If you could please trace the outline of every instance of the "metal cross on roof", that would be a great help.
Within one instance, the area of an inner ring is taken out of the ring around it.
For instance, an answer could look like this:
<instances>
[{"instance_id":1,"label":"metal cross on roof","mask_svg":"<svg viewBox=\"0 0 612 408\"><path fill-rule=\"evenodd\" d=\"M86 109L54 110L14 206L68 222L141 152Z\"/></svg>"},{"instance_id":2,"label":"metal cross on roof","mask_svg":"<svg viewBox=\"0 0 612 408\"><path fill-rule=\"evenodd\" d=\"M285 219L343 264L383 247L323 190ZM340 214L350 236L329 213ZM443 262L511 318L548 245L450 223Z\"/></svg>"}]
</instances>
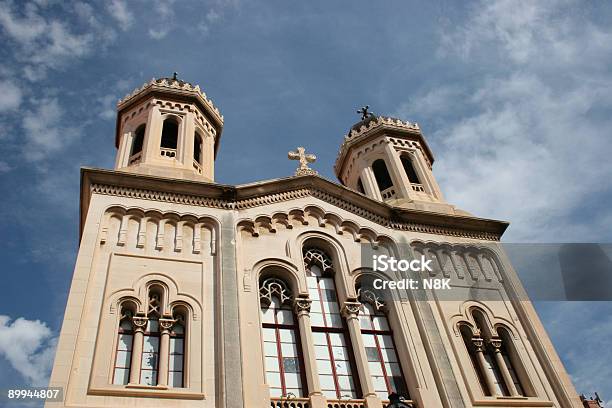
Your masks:
<instances>
[{"instance_id":1,"label":"metal cross on roof","mask_svg":"<svg viewBox=\"0 0 612 408\"><path fill-rule=\"evenodd\" d=\"M314 175L318 174L316 171L308 167L308 163L316 162L316 156L312 154L305 154L305 147L298 147L296 152L292 151L288 152L288 158L292 160L299 160L300 166L296 169L295 176L310 175Z\"/></svg>"},{"instance_id":2,"label":"metal cross on roof","mask_svg":"<svg viewBox=\"0 0 612 408\"><path fill-rule=\"evenodd\" d=\"M357 110L357 113L359 113L362 115L361 120L364 120L370 117L375 115L371 112L369 112L369 105L367 105L361 108L362 109Z\"/></svg>"}]
</instances>

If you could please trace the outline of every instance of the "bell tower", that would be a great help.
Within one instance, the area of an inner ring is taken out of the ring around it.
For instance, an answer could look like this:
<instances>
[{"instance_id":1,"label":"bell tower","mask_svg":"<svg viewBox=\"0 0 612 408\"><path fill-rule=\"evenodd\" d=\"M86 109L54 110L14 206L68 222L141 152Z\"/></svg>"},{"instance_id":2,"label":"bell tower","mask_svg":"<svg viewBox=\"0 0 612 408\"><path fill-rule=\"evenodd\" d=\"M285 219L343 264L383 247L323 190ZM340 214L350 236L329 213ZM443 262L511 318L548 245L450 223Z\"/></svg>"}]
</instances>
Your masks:
<instances>
[{"instance_id":1,"label":"bell tower","mask_svg":"<svg viewBox=\"0 0 612 408\"><path fill-rule=\"evenodd\" d=\"M362 116L362 120L352 126L344 138L334 167L336 175L342 184L371 198L394 206L447 213L456 213L455 208L445 202L438 184L432 172L434 157L417 123L412 123L389 117L374 115L367 106L358 111Z\"/></svg>"},{"instance_id":2,"label":"bell tower","mask_svg":"<svg viewBox=\"0 0 612 408\"><path fill-rule=\"evenodd\" d=\"M115 143L118 150L116 158L115 169L135 173L204 181L214 181L214 162L218 149L223 126L223 117L213 103L199 87L178 79L176 74L171 78L153 79L119 101L117 107L117 118Z\"/></svg>"}]
</instances>

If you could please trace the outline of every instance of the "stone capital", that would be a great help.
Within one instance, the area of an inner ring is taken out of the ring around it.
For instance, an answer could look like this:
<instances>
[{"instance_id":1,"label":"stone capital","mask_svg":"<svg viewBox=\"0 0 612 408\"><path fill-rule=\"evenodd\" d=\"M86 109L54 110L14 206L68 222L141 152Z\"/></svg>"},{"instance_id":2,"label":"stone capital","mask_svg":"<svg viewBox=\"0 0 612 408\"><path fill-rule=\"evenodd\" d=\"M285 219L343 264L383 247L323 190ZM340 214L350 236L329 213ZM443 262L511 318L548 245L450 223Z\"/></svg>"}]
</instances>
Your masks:
<instances>
[{"instance_id":1,"label":"stone capital","mask_svg":"<svg viewBox=\"0 0 612 408\"><path fill-rule=\"evenodd\" d=\"M310 312L311 305L312 301L308 298L295 298L294 301L293 305L295 313L299 316L304 314L308 315Z\"/></svg>"},{"instance_id":2,"label":"stone capital","mask_svg":"<svg viewBox=\"0 0 612 408\"><path fill-rule=\"evenodd\" d=\"M358 318L359 311L361 306L361 303L356 301L346 301L343 306L342 310L342 314L348 319L354 319Z\"/></svg>"}]
</instances>

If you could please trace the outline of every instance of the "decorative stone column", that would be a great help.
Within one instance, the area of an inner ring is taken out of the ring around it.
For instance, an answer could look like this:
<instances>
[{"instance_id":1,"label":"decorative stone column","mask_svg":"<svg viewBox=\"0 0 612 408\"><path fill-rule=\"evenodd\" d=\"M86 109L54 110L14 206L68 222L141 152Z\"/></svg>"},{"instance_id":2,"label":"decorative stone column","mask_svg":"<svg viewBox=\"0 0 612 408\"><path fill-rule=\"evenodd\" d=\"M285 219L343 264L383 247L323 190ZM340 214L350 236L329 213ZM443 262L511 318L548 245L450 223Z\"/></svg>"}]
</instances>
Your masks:
<instances>
[{"instance_id":1,"label":"decorative stone column","mask_svg":"<svg viewBox=\"0 0 612 408\"><path fill-rule=\"evenodd\" d=\"M129 385L135 385L140 383L140 373L142 356L144 335L144 331L148 321L147 317L141 316L136 316L132 319L134 326L134 337L132 351L130 370L130 374Z\"/></svg>"},{"instance_id":2,"label":"decorative stone column","mask_svg":"<svg viewBox=\"0 0 612 408\"><path fill-rule=\"evenodd\" d=\"M367 166L362 169L361 174L361 179L366 195L375 200L382 201L382 196L379 189L372 169L370 166Z\"/></svg>"},{"instance_id":3,"label":"decorative stone column","mask_svg":"<svg viewBox=\"0 0 612 408\"><path fill-rule=\"evenodd\" d=\"M496 390L495 383L491 371L487 368L487 364L483 353L484 347L484 341L480 334L479 330L472 336L472 342L475 348L476 357L487 386L492 396L499 396L498 391Z\"/></svg>"},{"instance_id":4,"label":"decorative stone column","mask_svg":"<svg viewBox=\"0 0 612 408\"><path fill-rule=\"evenodd\" d=\"M489 342L493 348L496 360L502 374L504 380L509 391L511 396L519 396L519 393L515 385L505 360L502 355L501 350L502 340L499 338L494 338Z\"/></svg>"},{"instance_id":5,"label":"decorative stone column","mask_svg":"<svg viewBox=\"0 0 612 408\"><path fill-rule=\"evenodd\" d=\"M296 298L294 301L294 309L296 316L297 314L302 349L305 373L311 406L313 408L325 408L326 400L322 394L318 376L318 371L316 365L316 358L311 327L310 314L311 300L307 298Z\"/></svg>"},{"instance_id":6,"label":"decorative stone column","mask_svg":"<svg viewBox=\"0 0 612 408\"><path fill-rule=\"evenodd\" d=\"M352 300L345 302L342 309L342 313L346 320L354 354L364 400L368 408L382 408L382 404L375 392L368 366L368 362L360 327L358 315L361 304L358 301Z\"/></svg>"},{"instance_id":7,"label":"decorative stone column","mask_svg":"<svg viewBox=\"0 0 612 408\"><path fill-rule=\"evenodd\" d=\"M161 330L159 354L158 379L157 385L161 387L166 387L168 384L168 376L169 348L169 344L170 330L175 321L176 320L164 318L159 319L159 323Z\"/></svg>"}]
</instances>

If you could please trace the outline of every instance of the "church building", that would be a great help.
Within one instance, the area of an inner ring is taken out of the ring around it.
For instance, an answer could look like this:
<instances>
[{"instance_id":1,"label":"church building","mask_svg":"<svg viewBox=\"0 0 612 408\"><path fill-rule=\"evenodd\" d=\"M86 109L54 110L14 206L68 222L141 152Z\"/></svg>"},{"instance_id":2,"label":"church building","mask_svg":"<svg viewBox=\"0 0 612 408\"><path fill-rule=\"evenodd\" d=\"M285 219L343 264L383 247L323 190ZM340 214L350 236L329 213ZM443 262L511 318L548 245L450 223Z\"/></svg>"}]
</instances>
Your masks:
<instances>
[{"instance_id":1,"label":"church building","mask_svg":"<svg viewBox=\"0 0 612 408\"><path fill-rule=\"evenodd\" d=\"M361 111L362 119L345 134L334 167L338 183L322 178L308 165L316 159L301 147L288 155L299 162L294 176L240 185L224 185L215 182L215 162L223 130L224 118L199 86L174 78L153 79L121 100L117 105L115 169L81 169L80 245L49 386L63 388L64 402L48 402L47 407L368 408L411 406L420 408L523 407L583 407L582 403L499 241L509 223L476 217L446 202L433 174L434 156L417 124ZM451 293L431 288L382 290L371 282L399 282L409 274L373 269L368 257L385 255L387 259L428 260L432 269L418 276L450 282Z\"/></svg>"}]
</instances>

